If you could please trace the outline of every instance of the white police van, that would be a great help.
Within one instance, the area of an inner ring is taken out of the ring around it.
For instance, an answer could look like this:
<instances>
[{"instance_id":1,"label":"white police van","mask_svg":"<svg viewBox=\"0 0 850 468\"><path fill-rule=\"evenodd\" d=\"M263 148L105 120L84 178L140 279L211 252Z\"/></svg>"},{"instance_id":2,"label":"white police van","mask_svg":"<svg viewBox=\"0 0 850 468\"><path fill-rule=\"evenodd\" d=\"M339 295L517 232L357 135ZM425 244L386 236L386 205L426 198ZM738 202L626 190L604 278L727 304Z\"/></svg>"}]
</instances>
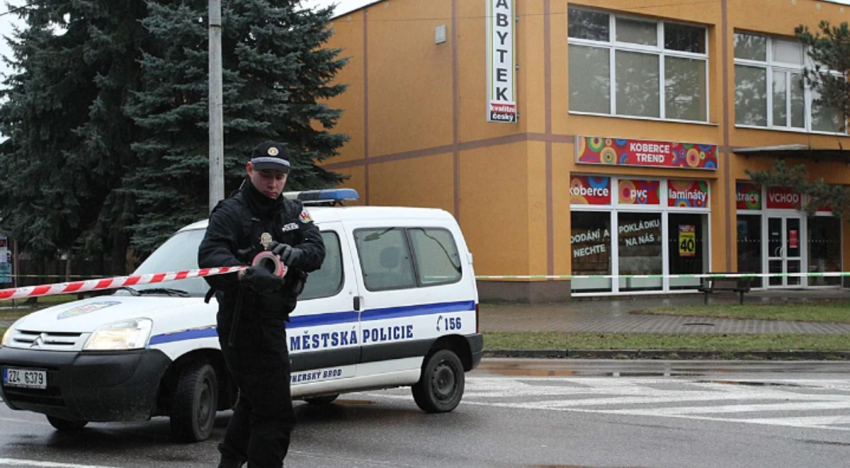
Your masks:
<instances>
[{"instance_id":1,"label":"white police van","mask_svg":"<svg viewBox=\"0 0 850 468\"><path fill-rule=\"evenodd\" d=\"M292 365L291 386L293 397L314 404L329 404L342 393L411 385L415 403L426 412L451 412L460 402L464 389L464 373L479 365L484 343L478 329L478 300L471 256L457 222L448 212L437 209L390 207L334 207L309 207L309 213L321 230L327 253L322 267L311 275L287 326ZM76 430L93 421L129 421L169 415L173 434L183 441L204 441L212 431L216 411L229 409L235 401L237 391L224 366L215 329L216 301L203 302L209 287L201 277L160 284L150 284L43 309L19 319L5 333L0 348L1 398L10 408L45 413L50 423L59 430ZM133 275L197 269L197 250L205 232L206 220L184 227L154 252ZM357 199L356 191L345 189L286 194L307 201Z\"/></svg>"}]
</instances>

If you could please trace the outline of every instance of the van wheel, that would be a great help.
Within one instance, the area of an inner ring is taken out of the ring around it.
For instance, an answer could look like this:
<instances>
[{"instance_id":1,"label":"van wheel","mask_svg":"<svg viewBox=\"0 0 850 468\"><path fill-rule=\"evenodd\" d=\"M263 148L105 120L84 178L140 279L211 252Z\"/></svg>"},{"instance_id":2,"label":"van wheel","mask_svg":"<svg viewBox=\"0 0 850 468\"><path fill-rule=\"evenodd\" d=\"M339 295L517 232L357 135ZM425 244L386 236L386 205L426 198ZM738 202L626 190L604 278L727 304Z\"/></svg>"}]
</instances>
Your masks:
<instances>
[{"instance_id":1,"label":"van wheel","mask_svg":"<svg viewBox=\"0 0 850 468\"><path fill-rule=\"evenodd\" d=\"M304 401L311 405L320 406L327 405L331 403L336 400L339 396L339 394L334 394L332 395L327 395L318 397L310 398L305 398Z\"/></svg>"},{"instance_id":2,"label":"van wheel","mask_svg":"<svg viewBox=\"0 0 850 468\"><path fill-rule=\"evenodd\" d=\"M431 355L425 362L420 379L412 388L412 393L417 406L424 411L431 413L448 412L454 410L460 402L463 395L465 383L465 375L461 361L455 353L449 350L443 349Z\"/></svg>"},{"instance_id":3,"label":"van wheel","mask_svg":"<svg viewBox=\"0 0 850 468\"><path fill-rule=\"evenodd\" d=\"M71 420L48 415L47 416L47 420L56 430L61 431L73 431L81 429L87 425L89 421L79 420Z\"/></svg>"},{"instance_id":4,"label":"van wheel","mask_svg":"<svg viewBox=\"0 0 850 468\"><path fill-rule=\"evenodd\" d=\"M172 433L178 440L185 442L198 442L207 439L213 430L218 402L218 384L215 370L211 365L201 362L196 362L188 365L181 370L171 402L170 422Z\"/></svg>"}]
</instances>

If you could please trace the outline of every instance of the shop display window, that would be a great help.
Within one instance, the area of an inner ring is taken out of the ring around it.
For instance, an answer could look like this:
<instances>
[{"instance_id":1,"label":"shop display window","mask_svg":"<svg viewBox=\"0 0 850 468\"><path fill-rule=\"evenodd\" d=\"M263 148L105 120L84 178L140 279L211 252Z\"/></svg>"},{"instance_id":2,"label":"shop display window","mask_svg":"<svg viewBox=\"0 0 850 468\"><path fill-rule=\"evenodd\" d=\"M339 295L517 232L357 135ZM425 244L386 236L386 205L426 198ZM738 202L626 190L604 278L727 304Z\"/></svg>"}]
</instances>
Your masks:
<instances>
[{"instance_id":1,"label":"shop display window","mask_svg":"<svg viewBox=\"0 0 850 468\"><path fill-rule=\"evenodd\" d=\"M618 225L619 275L663 275L662 213L652 213L618 212ZM619 291L632 291L661 290L664 281L660 278L619 278Z\"/></svg>"},{"instance_id":2,"label":"shop display window","mask_svg":"<svg viewBox=\"0 0 850 468\"><path fill-rule=\"evenodd\" d=\"M808 222L808 272L842 272L841 257L841 223L839 218L831 217L809 217ZM807 282L811 286L840 285L841 277L810 277Z\"/></svg>"},{"instance_id":3,"label":"shop display window","mask_svg":"<svg viewBox=\"0 0 850 468\"><path fill-rule=\"evenodd\" d=\"M761 227L762 219L761 215L737 215L737 250L738 272L745 273L762 273L762 231ZM751 287L763 287L763 278L759 277L751 280Z\"/></svg>"},{"instance_id":4,"label":"shop display window","mask_svg":"<svg viewBox=\"0 0 850 468\"><path fill-rule=\"evenodd\" d=\"M573 275L610 275L612 270L610 220L611 212L595 212L573 211L571 215L571 237L572 269ZM590 278L588 279L574 279L571 283L572 292L611 292L612 282L611 278Z\"/></svg>"},{"instance_id":5,"label":"shop display window","mask_svg":"<svg viewBox=\"0 0 850 468\"><path fill-rule=\"evenodd\" d=\"M685 274L699 274L707 272L708 256L708 246L705 241L707 237L707 215L699 214L692 214L670 213L668 220L668 269L670 275ZM668 287L672 290L695 289L700 286L701 280L697 278L670 278Z\"/></svg>"}]
</instances>

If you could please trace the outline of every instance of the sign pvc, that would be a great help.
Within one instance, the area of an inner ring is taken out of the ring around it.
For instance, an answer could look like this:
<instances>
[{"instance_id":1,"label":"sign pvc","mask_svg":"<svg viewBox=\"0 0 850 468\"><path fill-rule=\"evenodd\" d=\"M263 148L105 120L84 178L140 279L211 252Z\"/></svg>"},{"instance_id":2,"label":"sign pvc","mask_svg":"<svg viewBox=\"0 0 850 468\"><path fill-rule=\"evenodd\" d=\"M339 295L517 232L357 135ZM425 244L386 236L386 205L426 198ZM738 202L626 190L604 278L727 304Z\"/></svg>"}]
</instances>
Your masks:
<instances>
[{"instance_id":1,"label":"sign pvc","mask_svg":"<svg viewBox=\"0 0 850 468\"><path fill-rule=\"evenodd\" d=\"M514 29L514 0L487 0L488 6L488 26L487 30L488 46L488 107L487 118L488 122L511 123L517 123L517 107L514 96L515 69L514 42L515 38Z\"/></svg>"},{"instance_id":2,"label":"sign pvc","mask_svg":"<svg viewBox=\"0 0 850 468\"><path fill-rule=\"evenodd\" d=\"M660 205L660 181L654 180L620 179L618 183L618 202L622 205Z\"/></svg>"},{"instance_id":3,"label":"sign pvc","mask_svg":"<svg viewBox=\"0 0 850 468\"><path fill-rule=\"evenodd\" d=\"M713 170L717 170L717 146L700 144L643 140L621 139L589 136L577 136L576 149L576 162L584 164L601 164L625 166L664 167L671 168Z\"/></svg>"},{"instance_id":4,"label":"sign pvc","mask_svg":"<svg viewBox=\"0 0 850 468\"><path fill-rule=\"evenodd\" d=\"M610 177L576 176L571 176L570 185L570 203L574 205L611 205L611 181Z\"/></svg>"},{"instance_id":5,"label":"sign pvc","mask_svg":"<svg viewBox=\"0 0 850 468\"><path fill-rule=\"evenodd\" d=\"M679 237L678 241L679 249L679 257L695 257L696 253L695 234L695 225L679 225Z\"/></svg>"},{"instance_id":6,"label":"sign pvc","mask_svg":"<svg viewBox=\"0 0 850 468\"><path fill-rule=\"evenodd\" d=\"M695 208L707 208L709 203L709 191L707 181L695 180L674 180L670 179L667 184L667 207Z\"/></svg>"}]
</instances>

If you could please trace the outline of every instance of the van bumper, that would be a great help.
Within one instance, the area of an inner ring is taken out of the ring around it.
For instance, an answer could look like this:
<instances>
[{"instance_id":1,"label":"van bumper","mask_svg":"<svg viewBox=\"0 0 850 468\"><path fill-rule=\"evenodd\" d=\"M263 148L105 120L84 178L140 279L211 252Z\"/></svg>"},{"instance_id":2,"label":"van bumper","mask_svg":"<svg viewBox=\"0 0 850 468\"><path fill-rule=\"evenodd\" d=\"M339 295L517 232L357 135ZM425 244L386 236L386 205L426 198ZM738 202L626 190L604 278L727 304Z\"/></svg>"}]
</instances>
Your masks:
<instances>
[{"instance_id":1,"label":"van bumper","mask_svg":"<svg viewBox=\"0 0 850 468\"><path fill-rule=\"evenodd\" d=\"M12 410L27 410L66 419L101 422L143 420L149 419L156 400L159 382L172 360L159 350L138 350L118 352L66 352L20 349L5 347L0 349L0 367L15 367L47 371L47 389L39 389L10 387L0 384L0 396Z\"/></svg>"},{"instance_id":2,"label":"van bumper","mask_svg":"<svg viewBox=\"0 0 850 468\"><path fill-rule=\"evenodd\" d=\"M479 365L483 355L483 335L480 333L474 333L476 334L465 335L468 342L471 353L471 366L467 371L471 370L475 368Z\"/></svg>"}]
</instances>

